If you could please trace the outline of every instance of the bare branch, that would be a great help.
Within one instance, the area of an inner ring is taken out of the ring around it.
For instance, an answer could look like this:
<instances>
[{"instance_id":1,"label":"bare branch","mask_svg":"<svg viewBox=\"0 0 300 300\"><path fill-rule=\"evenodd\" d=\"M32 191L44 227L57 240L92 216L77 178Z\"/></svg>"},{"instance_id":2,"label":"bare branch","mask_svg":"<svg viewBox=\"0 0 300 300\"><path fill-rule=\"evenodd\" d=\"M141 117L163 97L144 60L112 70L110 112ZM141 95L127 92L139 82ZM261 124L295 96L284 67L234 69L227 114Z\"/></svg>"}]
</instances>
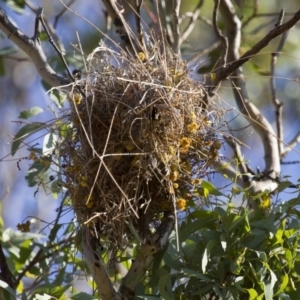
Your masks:
<instances>
[{"instance_id":1,"label":"bare branch","mask_svg":"<svg viewBox=\"0 0 300 300\"><path fill-rule=\"evenodd\" d=\"M143 45L143 34L141 24L141 17L140 10L143 4L143 0L136 0L136 10L135 15L137 30L137 34L140 45Z\"/></svg>"},{"instance_id":2,"label":"bare branch","mask_svg":"<svg viewBox=\"0 0 300 300\"><path fill-rule=\"evenodd\" d=\"M272 30L262 39L249 50L241 57L236 60L232 60L228 63L226 68L221 68L216 72L216 77L209 89L210 94L213 94L216 90L220 82L224 81L229 76L245 63L258 53L265 47L275 38L291 28L300 20L300 10L295 13L295 14L290 20L283 24L279 26L277 26ZM229 32L227 28L227 30L230 35L238 34L240 39L240 31L241 23L234 11L234 8L230 2L230 4L234 12L233 15L234 15L231 19L232 26L239 30L235 32ZM233 13L227 8L227 15L223 14L224 19L227 19L227 21L230 21L228 17ZM231 1L221 0L221 7L227 6L224 4Z\"/></svg>"},{"instance_id":3,"label":"bare branch","mask_svg":"<svg viewBox=\"0 0 300 300\"><path fill-rule=\"evenodd\" d=\"M83 254L97 287L99 295L103 300L121 300L123 299L116 289L114 287L108 273L105 265L100 255L97 251L99 244L98 240L92 236L88 228L85 225L82 229L82 240Z\"/></svg>"},{"instance_id":4,"label":"bare branch","mask_svg":"<svg viewBox=\"0 0 300 300\"><path fill-rule=\"evenodd\" d=\"M42 25L48 38L50 43L54 48L61 59L65 67L70 78L74 83L75 81L75 79L69 68L67 63L62 53L53 40L43 19L43 10L44 9L40 8L37 10L36 27L37 28L38 26L40 21ZM85 98L85 94L80 87L81 86L76 86L76 87L84 98ZM38 30L36 28L36 33L37 31Z\"/></svg>"},{"instance_id":5,"label":"bare branch","mask_svg":"<svg viewBox=\"0 0 300 300\"><path fill-rule=\"evenodd\" d=\"M251 16L246 20L244 21L243 26L243 27L249 25L247 24L257 16L258 6L258 0L254 0L253 7L253 12Z\"/></svg>"},{"instance_id":6,"label":"bare branch","mask_svg":"<svg viewBox=\"0 0 300 300\"><path fill-rule=\"evenodd\" d=\"M289 146L286 146L281 154L281 158L283 158L296 146L297 146L298 143L300 143L300 131L298 131L294 137L293 137L291 141L286 144Z\"/></svg>"},{"instance_id":7,"label":"bare branch","mask_svg":"<svg viewBox=\"0 0 300 300\"><path fill-rule=\"evenodd\" d=\"M61 11L61 12L56 15L54 21L53 27L56 28L57 26L57 24L61 16L67 11L67 7L69 7L76 1L74 0L70 0L68 4L67 3L65 7L64 5L64 7Z\"/></svg>"},{"instance_id":8,"label":"bare branch","mask_svg":"<svg viewBox=\"0 0 300 300\"><path fill-rule=\"evenodd\" d=\"M240 111L248 120L260 137L264 148L265 168L263 173L269 176L260 181L251 181L251 187L253 192L268 190L272 191L277 188L277 183L269 178L277 178L280 172L280 159L277 144L277 140L272 127L266 118L262 115L260 111L249 99L245 85L243 73L241 66L246 60L248 56L239 57L239 51L241 35L241 23L235 12L233 5L229 0L222 0L220 4L220 9L224 22L229 42L228 57L233 63L225 68L216 76L219 76L223 72L233 71L234 78L232 80L234 96ZM296 19L291 20L281 26L278 26L267 35L268 38L265 38L253 47L248 53L257 53L266 42L268 40L280 34L277 30L282 33L292 26L300 16L300 10ZM237 68L231 70L232 64L236 64Z\"/></svg>"},{"instance_id":9,"label":"bare branch","mask_svg":"<svg viewBox=\"0 0 300 300\"><path fill-rule=\"evenodd\" d=\"M38 72L45 81L50 85L54 87L67 84L71 81L69 79L58 75L51 67L48 63L40 42L38 36L37 38L35 33L32 38L30 38L12 24L2 9L0 9L0 28L7 36L10 39L21 49L28 55L34 64Z\"/></svg>"},{"instance_id":10,"label":"bare branch","mask_svg":"<svg viewBox=\"0 0 300 300\"><path fill-rule=\"evenodd\" d=\"M174 53L178 54L179 56L180 52L180 37L179 18L179 12L181 0L173 0L173 39L174 37L173 49Z\"/></svg>"},{"instance_id":11,"label":"bare branch","mask_svg":"<svg viewBox=\"0 0 300 300\"><path fill-rule=\"evenodd\" d=\"M215 0L215 5L213 11L213 26L215 33L220 41L223 47L222 50L222 55L220 59L220 62L223 67L225 67L226 66L228 49L228 40L226 36L222 34L221 30L218 27L217 20L218 16L218 12L220 4L220 0Z\"/></svg>"},{"instance_id":12,"label":"bare branch","mask_svg":"<svg viewBox=\"0 0 300 300\"><path fill-rule=\"evenodd\" d=\"M64 8L55 18L54 25L51 24L47 19L45 20L44 21L51 34L51 35L55 41L57 43L61 53L66 53L65 47L64 46L60 38L57 34L55 29L58 21L62 14L63 11L64 13L67 9L65 6ZM34 11L34 14L37 14L38 9L29 1L25 1L26 4L33 13ZM74 1L75 0L71 0L69 4L67 5L70 6Z\"/></svg>"}]
</instances>

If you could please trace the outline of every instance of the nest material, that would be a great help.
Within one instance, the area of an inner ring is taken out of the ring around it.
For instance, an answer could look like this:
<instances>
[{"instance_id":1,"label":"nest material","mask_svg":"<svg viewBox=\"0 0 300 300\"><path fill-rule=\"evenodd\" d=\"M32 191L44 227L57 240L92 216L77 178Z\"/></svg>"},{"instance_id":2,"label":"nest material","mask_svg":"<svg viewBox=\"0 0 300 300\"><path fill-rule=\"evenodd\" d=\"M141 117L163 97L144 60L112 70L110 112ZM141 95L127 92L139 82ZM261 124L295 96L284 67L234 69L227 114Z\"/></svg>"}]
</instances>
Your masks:
<instances>
[{"instance_id":1,"label":"nest material","mask_svg":"<svg viewBox=\"0 0 300 300\"><path fill-rule=\"evenodd\" d=\"M118 55L102 45L89 59L90 66L98 65L100 72L88 72L86 78L76 82L87 95L86 99L82 98L74 86L74 91L69 97L72 109L70 120L74 129L72 136L68 141L66 149L68 165L65 169L66 184L71 195L75 212L82 223L89 223L102 234L116 240L120 243L125 236L130 240L131 233L128 228L128 224L132 225L141 237L147 236L150 224L158 222L164 212L176 212L176 201L182 209L183 202L195 179L204 176L211 163L217 158L220 145L215 135L215 131L212 127L210 116L214 111L211 103L207 103L203 86L189 78L186 64L178 59L168 59L155 53L148 56L140 52L136 58L124 53Z\"/></svg>"}]
</instances>

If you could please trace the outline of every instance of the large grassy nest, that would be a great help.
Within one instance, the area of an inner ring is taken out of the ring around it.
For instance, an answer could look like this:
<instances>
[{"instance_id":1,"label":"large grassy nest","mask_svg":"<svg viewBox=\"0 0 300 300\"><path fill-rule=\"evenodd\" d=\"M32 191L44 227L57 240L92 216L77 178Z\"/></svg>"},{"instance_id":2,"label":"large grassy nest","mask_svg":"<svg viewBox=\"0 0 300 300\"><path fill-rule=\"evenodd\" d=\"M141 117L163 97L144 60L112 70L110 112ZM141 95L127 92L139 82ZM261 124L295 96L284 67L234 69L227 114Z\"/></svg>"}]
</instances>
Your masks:
<instances>
[{"instance_id":1,"label":"large grassy nest","mask_svg":"<svg viewBox=\"0 0 300 300\"><path fill-rule=\"evenodd\" d=\"M102 44L87 59L87 73L85 77L77 81L69 98L71 109L69 120L73 125L73 133L67 141L65 149L61 153L67 162L64 174L67 187L72 199L74 209L81 223L90 224L100 236L106 236L120 247L132 238L134 229L143 240L158 223L165 212L176 213L176 210L184 209L188 203L189 191L206 173L218 156L221 143L216 137L216 132L213 125L218 111L212 102L208 102L204 89L200 84L190 79L187 67L183 61L175 57L169 59L159 53L155 48L152 53L141 53L130 55L123 52L117 53ZM86 98L81 96L78 87L86 94Z\"/></svg>"}]
</instances>

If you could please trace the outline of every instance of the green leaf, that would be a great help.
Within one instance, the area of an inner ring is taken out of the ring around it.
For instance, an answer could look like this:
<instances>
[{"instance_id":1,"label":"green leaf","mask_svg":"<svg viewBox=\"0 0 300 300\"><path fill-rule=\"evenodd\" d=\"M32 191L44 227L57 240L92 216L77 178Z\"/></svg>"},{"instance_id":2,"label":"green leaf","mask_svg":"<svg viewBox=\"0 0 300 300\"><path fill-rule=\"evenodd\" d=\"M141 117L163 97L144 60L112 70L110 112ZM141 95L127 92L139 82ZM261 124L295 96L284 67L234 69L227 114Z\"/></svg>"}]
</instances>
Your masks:
<instances>
[{"instance_id":1,"label":"green leaf","mask_svg":"<svg viewBox=\"0 0 300 300\"><path fill-rule=\"evenodd\" d=\"M39 38L41 41L47 41L48 39L48 37L45 31L42 31L41 33L40 31Z\"/></svg>"},{"instance_id":2,"label":"green leaf","mask_svg":"<svg viewBox=\"0 0 300 300\"><path fill-rule=\"evenodd\" d=\"M279 193L283 191L290 186L291 186L294 184L289 181L282 181L284 182L280 182L278 186L277 191Z\"/></svg>"},{"instance_id":3,"label":"green leaf","mask_svg":"<svg viewBox=\"0 0 300 300\"><path fill-rule=\"evenodd\" d=\"M60 110L62 107L62 105L65 99L65 96L61 93L56 90L55 90L50 93L50 100L54 102Z\"/></svg>"},{"instance_id":4,"label":"green leaf","mask_svg":"<svg viewBox=\"0 0 300 300\"><path fill-rule=\"evenodd\" d=\"M29 187L32 187L36 185L41 183L44 179L45 175L45 172L50 168L51 162L51 156L45 156L43 157L42 157L33 163L27 172L25 178Z\"/></svg>"},{"instance_id":5,"label":"green leaf","mask_svg":"<svg viewBox=\"0 0 300 300\"><path fill-rule=\"evenodd\" d=\"M52 182L51 185L51 193L55 200L56 199L58 198L58 194L61 192L62 188L61 180L56 180Z\"/></svg>"},{"instance_id":6,"label":"green leaf","mask_svg":"<svg viewBox=\"0 0 300 300\"><path fill-rule=\"evenodd\" d=\"M217 218L217 214L213 211L205 210L196 210L192 212L188 215L188 221L190 222L195 219L202 219L208 217L213 217Z\"/></svg>"},{"instance_id":7,"label":"green leaf","mask_svg":"<svg viewBox=\"0 0 300 300\"><path fill-rule=\"evenodd\" d=\"M285 289L287 286L289 281L289 277L287 273L283 273L285 274L282 277L281 275L280 282L281 282L280 286L278 290L274 296L280 293L285 291Z\"/></svg>"},{"instance_id":8,"label":"green leaf","mask_svg":"<svg viewBox=\"0 0 300 300\"><path fill-rule=\"evenodd\" d=\"M22 111L19 116L19 118L26 119L30 118L31 117L39 114L43 112L44 110L42 108L35 106L37 107L34 107L28 110Z\"/></svg>"},{"instance_id":9,"label":"green leaf","mask_svg":"<svg viewBox=\"0 0 300 300\"><path fill-rule=\"evenodd\" d=\"M2 241L4 242L8 242L11 244L22 242L28 239L40 239L45 238L45 235L36 233L27 232L15 231L11 228L8 228L4 230L2 234Z\"/></svg>"},{"instance_id":10,"label":"green leaf","mask_svg":"<svg viewBox=\"0 0 300 300\"><path fill-rule=\"evenodd\" d=\"M43 141L43 155L46 156L51 155L54 151L56 149L58 140L58 136L52 132L51 132L47 134L46 134Z\"/></svg>"},{"instance_id":11,"label":"green leaf","mask_svg":"<svg viewBox=\"0 0 300 300\"><path fill-rule=\"evenodd\" d=\"M216 206L218 207L215 207L214 211L219 214L219 215L221 218L225 218L227 214L226 209L225 211L222 207Z\"/></svg>"},{"instance_id":12,"label":"green leaf","mask_svg":"<svg viewBox=\"0 0 300 300\"><path fill-rule=\"evenodd\" d=\"M272 221L273 220L267 219L262 219L264 220L256 221L251 222L252 229L254 227L256 227L267 230L269 232L271 232L275 234L277 232L277 228L276 227Z\"/></svg>"},{"instance_id":13,"label":"green leaf","mask_svg":"<svg viewBox=\"0 0 300 300\"><path fill-rule=\"evenodd\" d=\"M72 286L72 283L62 286L59 286L51 284L45 284L38 287L35 291L36 293L41 294L46 294L56 298L60 298L64 293L66 291Z\"/></svg>"},{"instance_id":14,"label":"green leaf","mask_svg":"<svg viewBox=\"0 0 300 300\"><path fill-rule=\"evenodd\" d=\"M260 260L264 262L268 261L267 260L267 256L265 252L257 251L255 251L255 252Z\"/></svg>"},{"instance_id":15,"label":"green leaf","mask_svg":"<svg viewBox=\"0 0 300 300\"><path fill-rule=\"evenodd\" d=\"M75 294L74 294L71 296L70 297L71 299L76 300L96 300L99 298L96 298L93 296L84 292L80 292Z\"/></svg>"},{"instance_id":16,"label":"green leaf","mask_svg":"<svg viewBox=\"0 0 300 300\"><path fill-rule=\"evenodd\" d=\"M211 252L212 248L219 242L215 240L210 240L207 245L204 251L202 259L202 272L205 273L206 273L206 269Z\"/></svg>"},{"instance_id":17,"label":"green leaf","mask_svg":"<svg viewBox=\"0 0 300 300\"><path fill-rule=\"evenodd\" d=\"M215 281L206 276L200 273L198 273L194 270L193 270L186 268L182 268L182 272L183 272L185 276L186 275L190 277L194 277L202 280L207 283L209 282L213 282Z\"/></svg>"},{"instance_id":18,"label":"green leaf","mask_svg":"<svg viewBox=\"0 0 300 300\"><path fill-rule=\"evenodd\" d=\"M205 218L197 220L186 225L182 228L179 234L179 240L182 242L186 240L190 235L202 228L207 228L210 224L215 222L216 220L214 216L210 216Z\"/></svg>"},{"instance_id":19,"label":"green leaf","mask_svg":"<svg viewBox=\"0 0 300 300\"><path fill-rule=\"evenodd\" d=\"M217 196L222 196L223 194L218 190L217 189L214 185L207 181L203 180L200 185L201 185L204 190L206 189L207 190L209 194Z\"/></svg>"},{"instance_id":20,"label":"green leaf","mask_svg":"<svg viewBox=\"0 0 300 300\"><path fill-rule=\"evenodd\" d=\"M221 245L224 251L226 251L227 247L227 242L226 235L225 234L221 234L220 238L221 242Z\"/></svg>"},{"instance_id":21,"label":"green leaf","mask_svg":"<svg viewBox=\"0 0 300 300\"><path fill-rule=\"evenodd\" d=\"M167 270L163 269L161 269L158 271L159 279L158 286L160 293L162 299L167 300L171 300L173 299L172 294L172 289L171 285L170 274Z\"/></svg>"},{"instance_id":22,"label":"green leaf","mask_svg":"<svg viewBox=\"0 0 300 300\"><path fill-rule=\"evenodd\" d=\"M36 132L42 129L45 125L44 123L36 122L28 124L21 128L15 136L14 140L12 144L11 153L12 156L14 156L16 152L25 139Z\"/></svg>"},{"instance_id":23,"label":"green leaf","mask_svg":"<svg viewBox=\"0 0 300 300\"><path fill-rule=\"evenodd\" d=\"M158 296L152 296L144 295L140 295L135 297L138 299L151 300L157 300L162 299Z\"/></svg>"},{"instance_id":24,"label":"green leaf","mask_svg":"<svg viewBox=\"0 0 300 300\"><path fill-rule=\"evenodd\" d=\"M71 124L62 123L58 128L59 134L61 137L65 138L74 131L73 130L73 129Z\"/></svg>"},{"instance_id":25,"label":"green leaf","mask_svg":"<svg viewBox=\"0 0 300 300\"><path fill-rule=\"evenodd\" d=\"M25 1L26 0L5 0L7 6L16 12L20 14L24 13Z\"/></svg>"},{"instance_id":26,"label":"green leaf","mask_svg":"<svg viewBox=\"0 0 300 300\"><path fill-rule=\"evenodd\" d=\"M251 288L252 289L247 289L247 290L249 294L249 300L256 300L258 295L259 294L255 291L257 290L255 290Z\"/></svg>"}]
</instances>

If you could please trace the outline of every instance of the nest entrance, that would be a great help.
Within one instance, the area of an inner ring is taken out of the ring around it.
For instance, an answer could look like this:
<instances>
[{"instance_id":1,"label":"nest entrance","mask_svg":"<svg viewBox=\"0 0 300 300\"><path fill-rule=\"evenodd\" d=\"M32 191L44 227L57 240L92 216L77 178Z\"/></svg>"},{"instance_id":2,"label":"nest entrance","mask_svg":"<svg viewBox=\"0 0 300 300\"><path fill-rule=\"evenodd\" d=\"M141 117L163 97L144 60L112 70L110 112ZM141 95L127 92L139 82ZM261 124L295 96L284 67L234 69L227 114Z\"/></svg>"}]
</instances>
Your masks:
<instances>
[{"instance_id":1,"label":"nest entrance","mask_svg":"<svg viewBox=\"0 0 300 300\"><path fill-rule=\"evenodd\" d=\"M124 53L118 54L103 46L100 52L91 56L88 61L93 66L102 66L99 72L87 72L87 76L76 83L82 87L87 96L84 100L75 90L69 97L72 110L70 117L74 130L67 147L68 159L68 167L64 169L68 189L72 197L74 208L80 222L92 224L103 235L121 242L125 235L129 240L132 235L128 228L128 223L132 224L141 237L145 237L149 232L149 225L158 222L164 212L175 212L177 203L181 209L186 195L195 179L205 175L206 170L217 157L219 149L209 116L213 111L212 104L206 101L204 89L200 84L189 78L186 64L178 59L167 59L156 54L150 59L145 57L145 53L139 53L139 57L132 57Z\"/></svg>"}]
</instances>

